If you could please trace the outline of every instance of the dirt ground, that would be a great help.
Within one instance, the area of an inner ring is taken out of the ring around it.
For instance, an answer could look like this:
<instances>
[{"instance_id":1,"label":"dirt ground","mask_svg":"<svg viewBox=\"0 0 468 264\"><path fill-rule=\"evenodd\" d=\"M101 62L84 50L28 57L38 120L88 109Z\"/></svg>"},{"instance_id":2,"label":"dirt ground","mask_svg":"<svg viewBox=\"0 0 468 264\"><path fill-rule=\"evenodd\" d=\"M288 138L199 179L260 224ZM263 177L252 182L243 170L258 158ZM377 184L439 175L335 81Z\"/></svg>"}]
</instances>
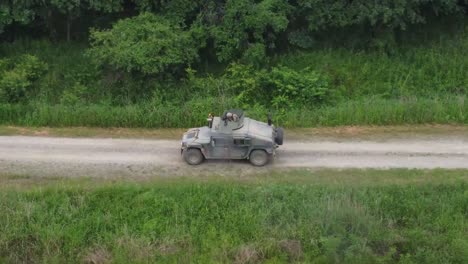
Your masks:
<instances>
[{"instance_id":1,"label":"dirt ground","mask_svg":"<svg viewBox=\"0 0 468 264\"><path fill-rule=\"evenodd\" d=\"M246 161L230 161L226 160L208 161L196 167L185 164L180 154L180 141L167 136L142 138L138 138L135 133L133 138L112 138L112 132L107 133L108 137L69 137L65 135L49 136L40 135L28 136L0 136L0 170L2 174L17 175L29 175L49 177L75 177L79 176L96 177L137 177L195 175L199 174L222 175L243 175L255 172L263 173L273 170L288 168L376 168L382 169L397 168L419 168L423 169L446 168L454 168L468 169L468 130L464 127L434 126L431 130L428 126L411 129L405 127L381 128L359 128L309 129L286 131L285 144L278 149L277 157L268 165L261 168L253 167ZM165 131L165 135L180 134L180 131Z\"/></svg>"}]
</instances>

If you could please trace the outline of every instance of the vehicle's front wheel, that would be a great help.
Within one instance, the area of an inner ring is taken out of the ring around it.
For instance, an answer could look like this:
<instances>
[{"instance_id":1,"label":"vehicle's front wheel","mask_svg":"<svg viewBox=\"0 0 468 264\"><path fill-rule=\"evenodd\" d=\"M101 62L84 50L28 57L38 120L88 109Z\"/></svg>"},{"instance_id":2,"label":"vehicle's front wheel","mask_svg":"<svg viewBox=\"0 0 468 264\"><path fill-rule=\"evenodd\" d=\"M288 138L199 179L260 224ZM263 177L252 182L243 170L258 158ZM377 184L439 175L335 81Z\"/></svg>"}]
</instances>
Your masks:
<instances>
[{"instance_id":1,"label":"vehicle's front wheel","mask_svg":"<svg viewBox=\"0 0 468 264\"><path fill-rule=\"evenodd\" d=\"M191 165L198 165L202 163L204 159L204 157L200 150L198 149L187 149L184 154L184 158L187 163Z\"/></svg>"},{"instance_id":2,"label":"vehicle's front wheel","mask_svg":"<svg viewBox=\"0 0 468 264\"><path fill-rule=\"evenodd\" d=\"M269 159L269 157L267 153L263 150L253 150L250 155L249 159L252 164L256 166L263 166L268 163Z\"/></svg>"}]
</instances>

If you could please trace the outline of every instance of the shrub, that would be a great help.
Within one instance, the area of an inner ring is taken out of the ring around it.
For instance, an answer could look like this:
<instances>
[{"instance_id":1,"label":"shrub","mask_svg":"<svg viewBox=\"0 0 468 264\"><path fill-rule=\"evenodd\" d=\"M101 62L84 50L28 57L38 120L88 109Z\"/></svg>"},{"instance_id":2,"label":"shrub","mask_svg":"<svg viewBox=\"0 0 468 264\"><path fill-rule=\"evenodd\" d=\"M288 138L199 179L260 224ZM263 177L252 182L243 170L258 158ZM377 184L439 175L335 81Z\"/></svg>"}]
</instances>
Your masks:
<instances>
[{"instance_id":1,"label":"shrub","mask_svg":"<svg viewBox=\"0 0 468 264\"><path fill-rule=\"evenodd\" d=\"M289 107L300 105L304 106L321 104L329 100L331 95L328 81L318 73L309 68L299 71L295 71L286 67L281 66L272 68L270 74L266 75L266 79L263 85L272 92L273 97L272 102L276 108Z\"/></svg>"},{"instance_id":2,"label":"shrub","mask_svg":"<svg viewBox=\"0 0 468 264\"><path fill-rule=\"evenodd\" d=\"M27 90L31 85L31 83L23 72L17 71L11 70L13 71L8 71L2 74L0 81L0 100L3 102L7 102L12 103L20 101L25 95Z\"/></svg>"},{"instance_id":3,"label":"shrub","mask_svg":"<svg viewBox=\"0 0 468 264\"><path fill-rule=\"evenodd\" d=\"M92 47L88 51L88 55L93 58L98 65L103 66L108 66L115 70L129 72L134 72L141 73L145 75L156 75L164 73L178 72L197 57L197 48L193 44L190 32L184 31L177 25L159 16L149 13L143 13L136 17L120 20L109 30L91 32L91 43Z\"/></svg>"},{"instance_id":4,"label":"shrub","mask_svg":"<svg viewBox=\"0 0 468 264\"><path fill-rule=\"evenodd\" d=\"M39 60L37 57L30 55L22 55L16 63L9 61L3 61L0 65L0 102L14 103L18 102L25 98L28 92L33 87L33 82L39 78L45 71L47 65Z\"/></svg>"},{"instance_id":5,"label":"shrub","mask_svg":"<svg viewBox=\"0 0 468 264\"><path fill-rule=\"evenodd\" d=\"M244 52L242 59L244 62L255 66L259 68L267 63L266 49L265 45L260 43L254 43L256 44L251 44L249 48Z\"/></svg>"},{"instance_id":6,"label":"shrub","mask_svg":"<svg viewBox=\"0 0 468 264\"><path fill-rule=\"evenodd\" d=\"M64 91L61 98L61 104L68 105L77 105L83 103L84 103L84 95L85 97L87 91L87 87L79 83L75 83L71 88Z\"/></svg>"},{"instance_id":7,"label":"shrub","mask_svg":"<svg viewBox=\"0 0 468 264\"><path fill-rule=\"evenodd\" d=\"M255 70L252 66L236 64L232 64L224 77L229 79L234 92L237 93L236 100L242 107L246 108L250 105L254 105L258 103L268 106L272 106L278 110L301 106L313 106L320 105L330 100L332 95L327 79L309 68L299 71L294 70L283 66L274 67L270 70Z\"/></svg>"},{"instance_id":8,"label":"shrub","mask_svg":"<svg viewBox=\"0 0 468 264\"><path fill-rule=\"evenodd\" d=\"M43 75L46 70L47 66L44 62L43 62L37 57L32 55L27 54L20 56L14 69L22 72L26 75L28 79L32 81L36 80L41 76Z\"/></svg>"}]
</instances>

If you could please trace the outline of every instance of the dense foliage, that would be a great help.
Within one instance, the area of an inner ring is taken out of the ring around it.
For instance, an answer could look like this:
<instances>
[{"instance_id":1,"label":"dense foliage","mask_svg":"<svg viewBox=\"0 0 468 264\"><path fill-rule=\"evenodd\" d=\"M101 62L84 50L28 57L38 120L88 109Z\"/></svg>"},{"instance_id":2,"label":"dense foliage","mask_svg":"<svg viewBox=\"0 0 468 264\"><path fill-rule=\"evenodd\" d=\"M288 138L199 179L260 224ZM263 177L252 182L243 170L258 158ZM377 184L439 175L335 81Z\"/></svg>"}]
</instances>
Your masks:
<instances>
[{"instance_id":1,"label":"dense foliage","mask_svg":"<svg viewBox=\"0 0 468 264\"><path fill-rule=\"evenodd\" d=\"M0 60L0 102L12 103L16 103L25 98L28 93L30 93L33 86L33 82L39 78L45 72L47 65L39 60L37 57L30 55L24 55L19 57L17 61L5 60Z\"/></svg>"},{"instance_id":2,"label":"dense foliage","mask_svg":"<svg viewBox=\"0 0 468 264\"><path fill-rule=\"evenodd\" d=\"M270 52L278 52L290 46L309 47L323 36L329 37L331 32L340 39L352 37L362 39L364 44L382 37L386 42L392 41L399 31L408 29L411 25L420 24L446 17L463 17L468 5L467 0L401 0L397 1L337 0L304 0L294 1L272 0L182 0L163 1L143 0L47 0L43 1L25 0L11 0L0 3L0 30L5 38L12 40L24 36L47 36L53 39L86 39L85 34L89 27L107 27L118 19L135 15L141 12L150 12L174 25L180 25L184 31L195 30L204 34L198 36L200 41L208 44L209 49L202 51L215 56L221 62L243 57L258 56ZM141 19L129 23L140 23ZM136 31L131 34L141 34Z\"/></svg>"},{"instance_id":3,"label":"dense foliage","mask_svg":"<svg viewBox=\"0 0 468 264\"><path fill-rule=\"evenodd\" d=\"M92 42L93 46L90 50L90 56L95 60L98 65L109 65L118 70L148 74L160 74L165 72L169 72L178 66L184 66L193 61L197 54L193 41L189 33L183 31L178 27L167 20L148 13L145 13L134 18L122 20L116 23L111 31L97 31L92 33Z\"/></svg>"},{"instance_id":4,"label":"dense foliage","mask_svg":"<svg viewBox=\"0 0 468 264\"><path fill-rule=\"evenodd\" d=\"M109 112L123 112L122 119L107 125L156 126L187 126L197 123L180 118L188 113L204 113L230 107L241 107L261 117L269 110L275 111L276 120L291 125L340 124L332 120L314 117L309 113L338 112L350 105L382 105L379 100L389 100L389 105L409 111L414 102L426 102L437 107L417 116L402 115L379 123L430 122L466 122L466 95L468 91L468 65L467 0L401 0L395 1L303 0L293 1L271 0L180 0L164 1L142 0L43 0L10 0L0 2L0 106L2 110L0 122L13 124L70 125L100 125L91 119L78 121L74 115L64 114L61 118L76 122L51 121L55 117L46 115L59 109L65 113L82 112L86 116L105 119ZM291 113L300 113L293 118L300 121L306 111L311 119L303 123L290 121ZM164 120L142 121L149 116L161 116L166 113L174 113ZM392 116L396 112L390 107L376 116ZM375 119L372 115L358 119L362 124ZM354 123L356 119L349 115L342 123ZM426 105L421 103L417 108L422 110ZM452 102L450 107L442 104ZM134 114L126 112L131 108Z\"/></svg>"}]
</instances>

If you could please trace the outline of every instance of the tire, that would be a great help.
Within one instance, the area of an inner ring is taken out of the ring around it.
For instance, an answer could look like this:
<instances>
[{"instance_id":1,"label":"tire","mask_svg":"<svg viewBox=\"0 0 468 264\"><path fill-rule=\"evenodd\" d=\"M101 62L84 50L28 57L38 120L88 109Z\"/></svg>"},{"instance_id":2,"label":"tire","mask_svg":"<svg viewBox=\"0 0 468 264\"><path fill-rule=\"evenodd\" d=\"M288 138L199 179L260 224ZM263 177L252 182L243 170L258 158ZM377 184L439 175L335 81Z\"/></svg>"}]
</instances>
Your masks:
<instances>
[{"instance_id":1,"label":"tire","mask_svg":"<svg viewBox=\"0 0 468 264\"><path fill-rule=\"evenodd\" d=\"M276 129L276 132L277 134L275 138L275 142L279 145L283 145L283 139L284 133L283 128L280 127Z\"/></svg>"},{"instance_id":2,"label":"tire","mask_svg":"<svg viewBox=\"0 0 468 264\"><path fill-rule=\"evenodd\" d=\"M204 160L204 156L203 155L199 149L191 148L193 149L188 149L184 154L184 158L187 163L191 165L197 165L201 164Z\"/></svg>"},{"instance_id":3,"label":"tire","mask_svg":"<svg viewBox=\"0 0 468 264\"><path fill-rule=\"evenodd\" d=\"M253 150L250 154L249 159L252 165L253 164L255 166L263 166L268 163L269 159L269 157L267 153L263 150Z\"/></svg>"}]
</instances>

